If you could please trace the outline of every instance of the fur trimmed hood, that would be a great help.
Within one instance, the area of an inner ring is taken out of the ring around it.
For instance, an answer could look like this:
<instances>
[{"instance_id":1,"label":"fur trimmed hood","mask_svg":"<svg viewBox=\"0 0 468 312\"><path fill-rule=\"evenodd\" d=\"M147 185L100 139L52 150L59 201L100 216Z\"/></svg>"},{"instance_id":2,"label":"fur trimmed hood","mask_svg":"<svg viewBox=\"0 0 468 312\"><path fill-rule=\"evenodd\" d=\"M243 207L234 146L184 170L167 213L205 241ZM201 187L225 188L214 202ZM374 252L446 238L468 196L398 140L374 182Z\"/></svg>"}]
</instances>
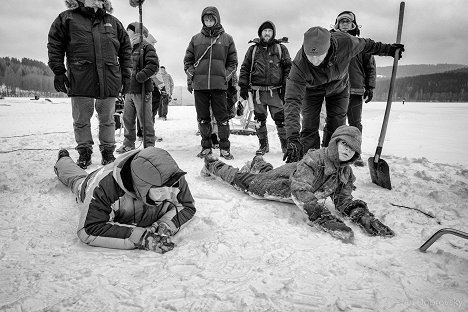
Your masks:
<instances>
[{"instance_id":1,"label":"fur trimmed hood","mask_svg":"<svg viewBox=\"0 0 468 312\"><path fill-rule=\"evenodd\" d=\"M71 10L75 9L81 6L85 6L84 4L85 0L65 0L65 3L68 9ZM110 0L103 0L103 10L104 8L106 12L111 13L113 12L113 8Z\"/></svg>"}]
</instances>

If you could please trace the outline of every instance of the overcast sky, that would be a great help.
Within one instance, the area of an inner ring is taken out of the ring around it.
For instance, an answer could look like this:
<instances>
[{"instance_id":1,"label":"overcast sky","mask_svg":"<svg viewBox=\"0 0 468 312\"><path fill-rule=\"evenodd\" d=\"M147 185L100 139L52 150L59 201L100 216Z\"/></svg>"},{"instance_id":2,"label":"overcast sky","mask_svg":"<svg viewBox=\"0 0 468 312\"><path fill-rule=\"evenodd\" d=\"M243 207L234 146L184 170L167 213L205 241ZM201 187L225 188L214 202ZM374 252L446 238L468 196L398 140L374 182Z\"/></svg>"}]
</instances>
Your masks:
<instances>
[{"instance_id":1,"label":"overcast sky","mask_svg":"<svg viewBox=\"0 0 468 312\"><path fill-rule=\"evenodd\" d=\"M290 43L286 44L293 58L302 44L303 33L312 26L321 26L329 29L334 22L337 14L345 10L351 10L356 14L358 23L361 27L361 36L388 43L395 42L400 0L332 0L227 0L223 1L191 0L146 0L143 6L143 22L158 41L155 45L161 63L173 77L177 85L185 84L185 76L183 70L183 59L188 43L193 35L199 32L202 26L200 16L203 9L207 6L216 6L220 12L222 24L226 32L233 36L237 48L240 67L248 47L248 41L256 37L259 25L266 20L272 20L277 26L277 37L288 37ZM468 44L468 0L407 0L402 38L406 51L399 64L435 64L439 63L468 64L466 45ZM17 0L15 1L2 1L0 13L0 56L36 59L47 63L47 35L51 24L58 14L66 9L65 0ZM113 0L114 14L126 27L130 22L139 21L138 8L131 7L128 0ZM388 57L376 57L377 66L387 66L392 64L392 59Z\"/></svg>"}]
</instances>

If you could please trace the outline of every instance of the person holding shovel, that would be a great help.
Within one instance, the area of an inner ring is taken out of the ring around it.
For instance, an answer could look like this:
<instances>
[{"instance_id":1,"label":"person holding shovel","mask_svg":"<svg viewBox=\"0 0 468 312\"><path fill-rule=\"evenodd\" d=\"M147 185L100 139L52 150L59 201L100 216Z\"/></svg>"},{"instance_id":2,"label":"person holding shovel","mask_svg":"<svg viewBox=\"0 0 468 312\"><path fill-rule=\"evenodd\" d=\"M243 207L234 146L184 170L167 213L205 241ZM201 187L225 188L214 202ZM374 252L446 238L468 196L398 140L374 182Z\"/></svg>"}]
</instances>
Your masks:
<instances>
[{"instance_id":1,"label":"person holding shovel","mask_svg":"<svg viewBox=\"0 0 468 312\"><path fill-rule=\"evenodd\" d=\"M343 32L330 32L324 28L317 26L311 28L304 33L304 41L294 60L286 85L285 106L285 124L287 136L287 150L282 158L288 162L299 161L308 150L320 148L319 126L320 118L320 112L324 99L327 113L326 124L324 129L322 146L327 147L332 134L340 125L345 125L349 99L349 84L348 71L350 60L360 53L369 53L373 55L390 56L395 56L396 51L400 51L397 56L401 58L405 46L399 43L387 44L353 36ZM300 117L301 113L303 118L301 126Z\"/></svg>"},{"instance_id":2,"label":"person holding shovel","mask_svg":"<svg viewBox=\"0 0 468 312\"><path fill-rule=\"evenodd\" d=\"M361 154L361 132L355 127L345 125L336 129L330 140L329 145L318 150L310 150L300 162L288 163L274 169L271 164L267 163L261 155L256 155L251 163L245 166L240 170L224 163L212 155L205 158L205 165L202 171L208 175L213 175L256 198L266 198L286 202L293 202L306 213L310 225L326 232L346 243L352 242L354 237L352 229L343 222L340 218L333 215L325 204L326 197L330 197L334 204L336 212L341 216L362 227L365 232L372 236L379 236L390 237L394 235L393 231L376 218L369 210L365 201L353 199L355 177L350 166Z\"/></svg>"}]
</instances>

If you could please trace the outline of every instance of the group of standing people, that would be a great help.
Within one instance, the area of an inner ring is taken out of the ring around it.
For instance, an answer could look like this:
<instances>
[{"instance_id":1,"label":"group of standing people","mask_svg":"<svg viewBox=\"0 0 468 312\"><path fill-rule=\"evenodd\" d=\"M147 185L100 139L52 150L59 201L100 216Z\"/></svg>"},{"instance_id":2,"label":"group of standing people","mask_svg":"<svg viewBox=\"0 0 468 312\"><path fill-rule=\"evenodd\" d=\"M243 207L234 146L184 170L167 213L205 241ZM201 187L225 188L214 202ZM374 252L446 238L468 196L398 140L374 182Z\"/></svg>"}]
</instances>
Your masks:
<instances>
[{"instance_id":1,"label":"group of standing people","mask_svg":"<svg viewBox=\"0 0 468 312\"><path fill-rule=\"evenodd\" d=\"M303 44L292 61L284 44L288 38L276 39L276 25L270 21L263 22L258 29L258 37L252 40L241 67L239 81L240 97L253 100L259 149L250 167L243 172L224 163L212 155L212 115L217 121L220 157L232 160L227 99L228 82L235 76L238 64L237 51L232 37L224 31L218 9L210 5L201 13L202 31L191 38L184 59L184 69L187 75L187 88L194 96L202 148L198 156L205 159L205 170L246 191L261 195L277 193L283 198L289 198L305 211L311 222L326 231L349 240L353 233L342 221L332 216L323 204L318 203L318 199L331 196L340 212L362 226L371 235L393 236L393 232L370 213L365 202L352 199L354 177L349 165L359 160L362 128L360 124L363 96L370 102L375 84L375 63L371 55L400 57L405 47L400 44L387 44L360 37L355 15L349 11L339 13L332 31L317 26L305 31ZM97 246L127 249L137 248L165 252L175 247L170 239L195 213L194 202L182 171L166 151L155 147L153 95L156 88L160 96L171 96L173 86L159 67L159 60L153 45L141 37L149 38L148 30L138 23L131 23L125 29L120 21L111 15L112 7L109 0L67 0L68 10L62 12L52 24L49 34L49 65L55 75L54 84L57 91L66 92L71 97L75 136L79 158L74 164L67 150L60 150L55 170L60 181L70 187L84 207L78 235L83 242ZM275 171L262 157L269 149L266 122L268 110L276 126L286 165ZM113 113L118 92L126 93L124 109L125 140L118 152L127 152L116 162L113 154L115 146ZM95 107L98 114L100 146L103 167L88 175L85 170L91 162L92 142L90 120ZM143 123L146 135L143 150L135 150L137 117ZM318 132L320 109L325 100L327 115L321 149ZM159 117L166 118L164 105L160 105ZM157 86L162 79L166 90ZM351 126L345 126L346 115Z\"/></svg>"}]
</instances>

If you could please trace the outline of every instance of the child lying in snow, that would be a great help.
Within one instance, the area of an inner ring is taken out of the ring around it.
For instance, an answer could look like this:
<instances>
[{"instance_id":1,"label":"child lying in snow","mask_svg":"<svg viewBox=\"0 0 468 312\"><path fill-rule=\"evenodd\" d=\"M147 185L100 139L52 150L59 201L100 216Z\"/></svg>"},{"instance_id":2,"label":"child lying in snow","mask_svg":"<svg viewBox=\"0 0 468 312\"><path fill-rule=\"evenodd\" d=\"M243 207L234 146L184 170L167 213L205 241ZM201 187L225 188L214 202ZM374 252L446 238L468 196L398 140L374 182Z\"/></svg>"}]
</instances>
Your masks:
<instances>
[{"instance_id":1,"label":"child lying in snow","mask_svg":"<svg viewBox=\"0 0 468 312\"><path fill-rule=\"evenodd\" d=\"M77 234L81 241L92 246L121 249L141 249L164 253L173 249L175 245L171 241L171 237L192 218L196 211L193 198L188 185L184 177L186 173L180 169L175 161L167 151L154 147L149 147L142 150L133 150L124 154L111 163L89 174L81 168L71 159L67 150L63 149L59 151L58 159L54 167L55 172L62 183L71 188L81 206L82 211Z\"/></svg>"},{"instance_id":2,"label":"child lying in snow","mask_svg":"<svg viewBox=\"0 0 468 312\"><path fill-rule=\"evenodd\" d=\"M353 222L358 224L369 234L375 236L394 236L394 232L378 220L369 211L365 202L361 200L353 200L351 193L354 189L355 177L350 166L361 154L361 133L356 127L346 126L340 126L333 134L328 146L317 150L310 150L301 161L287 164L274 169L271 164L265 162L262 156L255 156L249 167L245 166L240 170L224 163L211 155L205 158L204 173L216 176L236 187L256 197L282 201L292 201L306 213L311 225L327 232L345 242L351 242L354 237L353 231L340 219L332 215L323 202L329 195L334 202L335 208L340 215L348 218ZM323 200L322 204L318 200Z\"/></svg>"}]
</instances>

